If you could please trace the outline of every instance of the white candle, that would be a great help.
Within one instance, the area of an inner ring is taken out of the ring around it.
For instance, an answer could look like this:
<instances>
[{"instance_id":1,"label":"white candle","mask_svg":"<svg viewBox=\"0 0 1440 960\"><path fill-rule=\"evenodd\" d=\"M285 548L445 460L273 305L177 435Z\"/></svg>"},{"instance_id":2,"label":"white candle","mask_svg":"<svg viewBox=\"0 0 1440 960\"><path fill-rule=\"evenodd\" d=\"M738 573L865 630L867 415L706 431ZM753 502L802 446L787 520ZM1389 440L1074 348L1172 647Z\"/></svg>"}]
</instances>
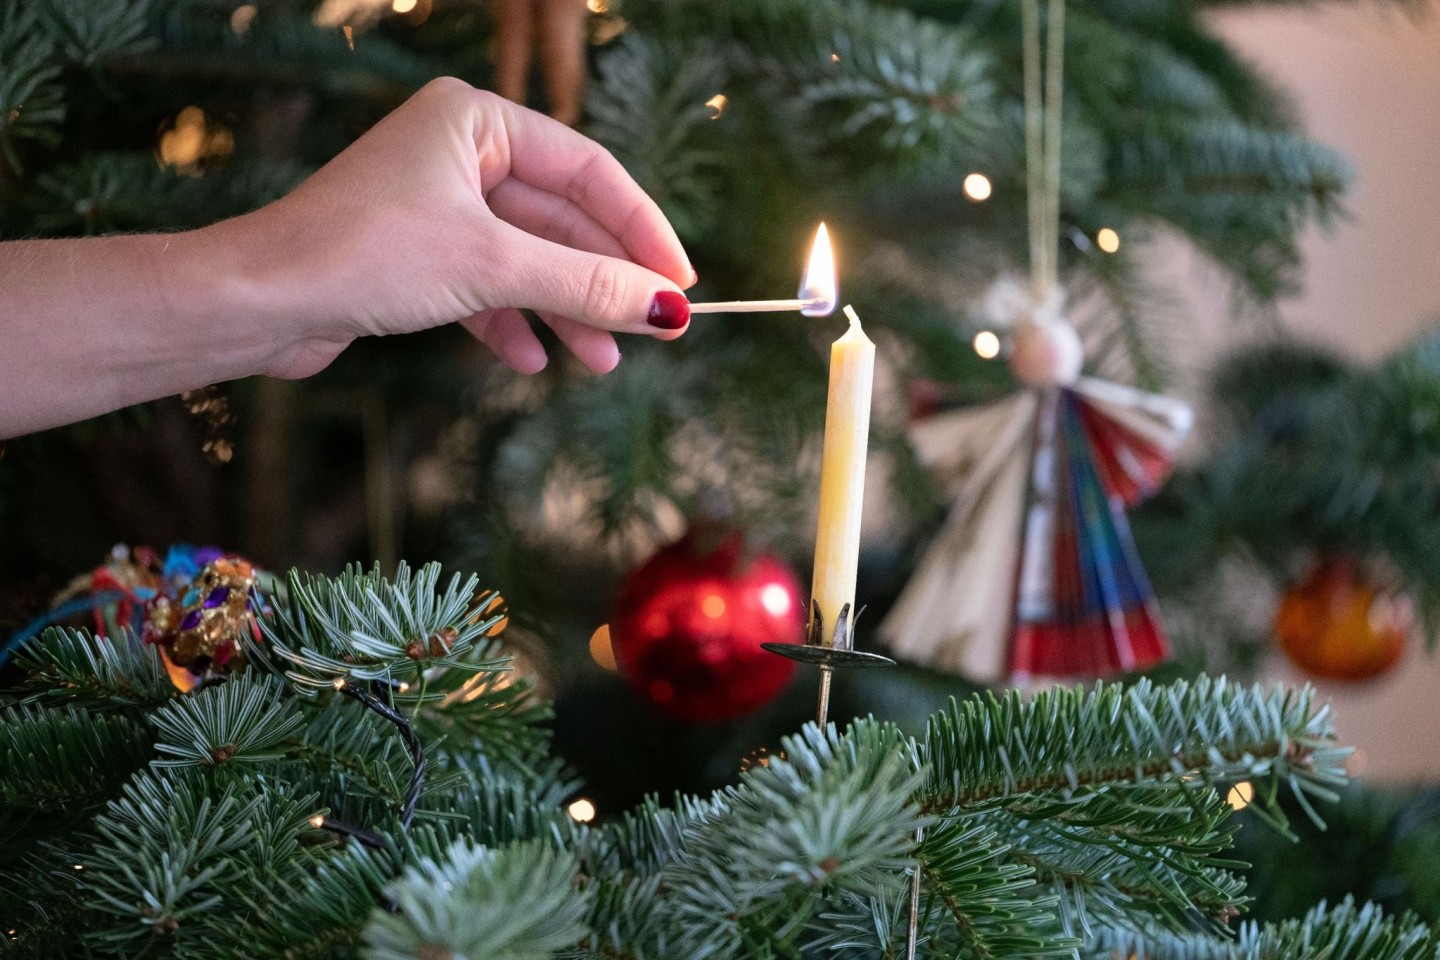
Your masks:
<instances>
[{"instance_id":1,"label":"white candle","mask_svg":"<svg viewBox=\"0 0 1440 960\"><path fill-rule=\"evenodd\" d=\"M843 309L850 322L847 332L832 344L829 386L823 448L812 597L819 607L823 623L823 643L831 645L840 611L849 603L851 620L855 613L855 596L873 378L875 347L862 330L856 311L848 305Z\"/></svg>"}]
</instances>

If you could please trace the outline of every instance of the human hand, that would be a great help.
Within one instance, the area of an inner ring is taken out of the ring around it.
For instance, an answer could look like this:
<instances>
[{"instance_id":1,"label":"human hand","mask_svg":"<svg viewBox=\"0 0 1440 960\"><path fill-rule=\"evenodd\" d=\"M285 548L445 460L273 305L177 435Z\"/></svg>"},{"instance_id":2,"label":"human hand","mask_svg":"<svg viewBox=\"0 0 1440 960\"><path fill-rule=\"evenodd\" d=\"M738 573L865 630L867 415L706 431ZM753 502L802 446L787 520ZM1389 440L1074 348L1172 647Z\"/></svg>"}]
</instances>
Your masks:
<instances>
[{"instance_id":1,"label":"human hand","mask_svg":"<svg viewBox=\"0 0 1440 960\"><path fill-rule=\"evenodd\" d=\"M603 148L561 124L455 79L434 80L284 199L248 215L206 229L221 248L238 257L275 338L265 373L296 378L322 370L354 337L416 331L458 321L512 367L527 374L545 367L546 352L518 308L532 308L589 369L606 373L620 360L613 332L672 338L684 331L690 311L681 291L696 279L681 244L658 207Z\"/></svg>"}]
</instances>

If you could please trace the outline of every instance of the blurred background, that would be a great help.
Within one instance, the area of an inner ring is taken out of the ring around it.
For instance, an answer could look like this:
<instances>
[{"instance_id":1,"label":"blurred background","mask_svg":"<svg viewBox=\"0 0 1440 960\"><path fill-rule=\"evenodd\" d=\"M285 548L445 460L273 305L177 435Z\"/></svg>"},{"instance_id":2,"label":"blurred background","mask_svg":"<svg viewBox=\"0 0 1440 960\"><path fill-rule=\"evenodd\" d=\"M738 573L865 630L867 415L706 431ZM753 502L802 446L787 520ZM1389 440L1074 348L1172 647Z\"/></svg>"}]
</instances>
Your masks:
<instances>
[{"instance_id":1,"label":"blurred background","mask_svg":"<svg viewBox=\"0 0 1440 960\"><path fill-rule=\"evenodd\" d=\"M1440 664L1431 654L1440 604L1440 269L1440 19L1430 3L1237 3L1071 0L1066 30L1059 273L1092 376L1189 402L1197 419L1169 482L1129 517L1174 652L1155 677L1224 672L1237 681L1315 682L1334 705L1360 784L1295 844L1248 823L1240 838L1260 916L1283 916L1348 891L1438 919ZM323 0L0 0L0 238L189 229L278 198L431 77L451 74L553 112L606 144L673 218L702 279L694 300L789 297L820 219L834 238L843 301L854 304L879 349L860 583L859 648L884 651L878 628L926 556L941 550L957 487L910 443L919 424L990 408L1027 389L1008 368L1028 251L1020 3L1009 0ZM779 748L779 738L813 715L816 676L752 655L760 639L795 639L808 591L829 344L843 322L763 313L699 318L678 344L624 343L621 368L597 379L554 349L548 370L528 379L506 371L460 329L355 344L326 372L305 382L240 381L4 444L0 466L0 639L21 630L123 545L218 544L275 571L441 560L506 595L517 665L555 705L554 747L587 781L582 814L616 815L648 793L709 790ZM978 680L911 660L889 670L838 675L832 718L871 713L914 726ZM976 605L1009 608L1014 578L947 586ZM966 428L975 451L994 448L981 427Z\"/></svg>"}]
</instances>

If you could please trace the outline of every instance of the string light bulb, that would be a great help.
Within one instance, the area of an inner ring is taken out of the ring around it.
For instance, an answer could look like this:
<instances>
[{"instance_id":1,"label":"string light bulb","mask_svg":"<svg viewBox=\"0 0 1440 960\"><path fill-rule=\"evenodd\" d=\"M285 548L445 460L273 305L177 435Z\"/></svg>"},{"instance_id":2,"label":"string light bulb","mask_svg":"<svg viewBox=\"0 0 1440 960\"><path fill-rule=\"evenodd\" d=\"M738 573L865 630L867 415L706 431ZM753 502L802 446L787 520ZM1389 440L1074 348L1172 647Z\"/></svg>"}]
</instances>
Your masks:
<instances>
[{"instance_id":1,"label":"string light bulb","mask_svg":"<svg viewBox=\"0 0 1440 960\"><path fill-rule=\"evenodd\" d=\"M1106 227L1099 230L1096 235L1096 244L1102 251L1108 254L1116 253L1120 247L1120 238L1118 232L1111 228Z\"/></svg>"},{"instance_id":2,"label":"string light bulb","mask_svg":"<svg viewBox=\"0 0 1440 960\"><path fill-rule=\"evenodd\" d=\"M567 810L572 819L579 823L589 823L595 818L597 811L592 801L582 797L568 805Z\"/></svg>"},{"instance_id":3,"label":"string light bulb","mask_svg":"<svg viewBox=\"0 0 1440 960\"><path fill-rule=\"evenodd\" d=\"M592 633L589 643L589 651L592 658L601 668L612 672L617 669L617 662L613 651L609 624L602 624Z\"/></svg>"},{"instance_id":4,"label":"string light bulb","mask_svg":"<svg viewBox=\"0 0 1440 960\"><path fill-rule=\"evenodd\" d=\"M722 115L728 102L728 97L722 93L717 93L705 102L705 106L709 107L712 111L711 120L718 120Z\"/></svg>"},{"instance_id":5,"label":"string light bulb","mask_svg":"<svg viewBox=\"0 0 1440 960\"><path fill-rule=\"evenodd\" d=\"M974 202L982 202L986 200L992 195L993 187L988 177L978 172L972 172L965 177L962 183L962 190L969 199Z\"/></svg>"},{"instance_id":6,"label":"string light bulb","mask_svg":"<svg viewBox=\"0 0 1440 960\"><path fill-rule=\"evenodd\" d=\"M230 27L236 35L242 36L248 32L258 14L258 7L254 4L247 3L236 8L230 18Z\"/></svg>"},{"instance_id":7,"label":"string light bulb","mask_svg":"<svg viewBox=\"0 0 1440 960\"><path fill-rule=\"evenodd\" d=\"M157 151L160 163L184 175L199 176L203 171L203 161L227 156L234 151L234 138L230 131L212 122L200 107L192 105L184 108L177 114L172 126L161 135Z\"/></svg>"},{"instance_id":8,"label":"string light bulb","mask_svg":"<svg viewBox=\"0 0 1440 960\"><path fill-rule=\"evenodd\" d=\"M983 359L990 360L995 358L999 355L1001 346L999 338L993 331L983 330L975 334L972 343L975 352Z\"/></svg>"},{"instance_id":9,"label":"string light bulb","mask_svg":"<svg viewBox=\"0 0 1440 960\"><path fill-rule=\"evenodd\" d=\"M1254 793L1253 785L1247 781L1241 781L1231 788L1227 796L1227 802L1234 810L1239 811L1245 809L1253 799Z\"/></svg>"}]
</instances>

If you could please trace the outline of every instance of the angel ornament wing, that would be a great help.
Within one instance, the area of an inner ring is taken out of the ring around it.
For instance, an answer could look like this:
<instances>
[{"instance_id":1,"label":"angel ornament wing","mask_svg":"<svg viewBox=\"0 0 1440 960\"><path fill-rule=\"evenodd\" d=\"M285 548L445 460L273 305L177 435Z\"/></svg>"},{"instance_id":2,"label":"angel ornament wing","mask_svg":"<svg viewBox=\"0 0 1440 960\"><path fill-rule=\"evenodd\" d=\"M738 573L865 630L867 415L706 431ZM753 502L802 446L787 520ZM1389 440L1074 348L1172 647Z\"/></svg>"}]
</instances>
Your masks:
<instances>
[{"instance_id":1,"label":"angel ornament wing","mask_svg":"<svg viewBox=\"0 0 1440 960\"><path fill-rule=\"evenodd\" d=\"M1052 311L1036 311L1016 328L1009 364L1029 389L995 404L938 414L912 426L911 438L920 459L939 475L953 501L947 517L880 631L891 648L903 658L985 682L1030 682L1048 679L1101 677L1152 666L1168 657L1168 644L1128 526L1126 510L1159 488L1193 422L1189 408L1181 402L1110 382L1080 377L1082 346L1074 328Z\"/></svg>"}]
</instances>

